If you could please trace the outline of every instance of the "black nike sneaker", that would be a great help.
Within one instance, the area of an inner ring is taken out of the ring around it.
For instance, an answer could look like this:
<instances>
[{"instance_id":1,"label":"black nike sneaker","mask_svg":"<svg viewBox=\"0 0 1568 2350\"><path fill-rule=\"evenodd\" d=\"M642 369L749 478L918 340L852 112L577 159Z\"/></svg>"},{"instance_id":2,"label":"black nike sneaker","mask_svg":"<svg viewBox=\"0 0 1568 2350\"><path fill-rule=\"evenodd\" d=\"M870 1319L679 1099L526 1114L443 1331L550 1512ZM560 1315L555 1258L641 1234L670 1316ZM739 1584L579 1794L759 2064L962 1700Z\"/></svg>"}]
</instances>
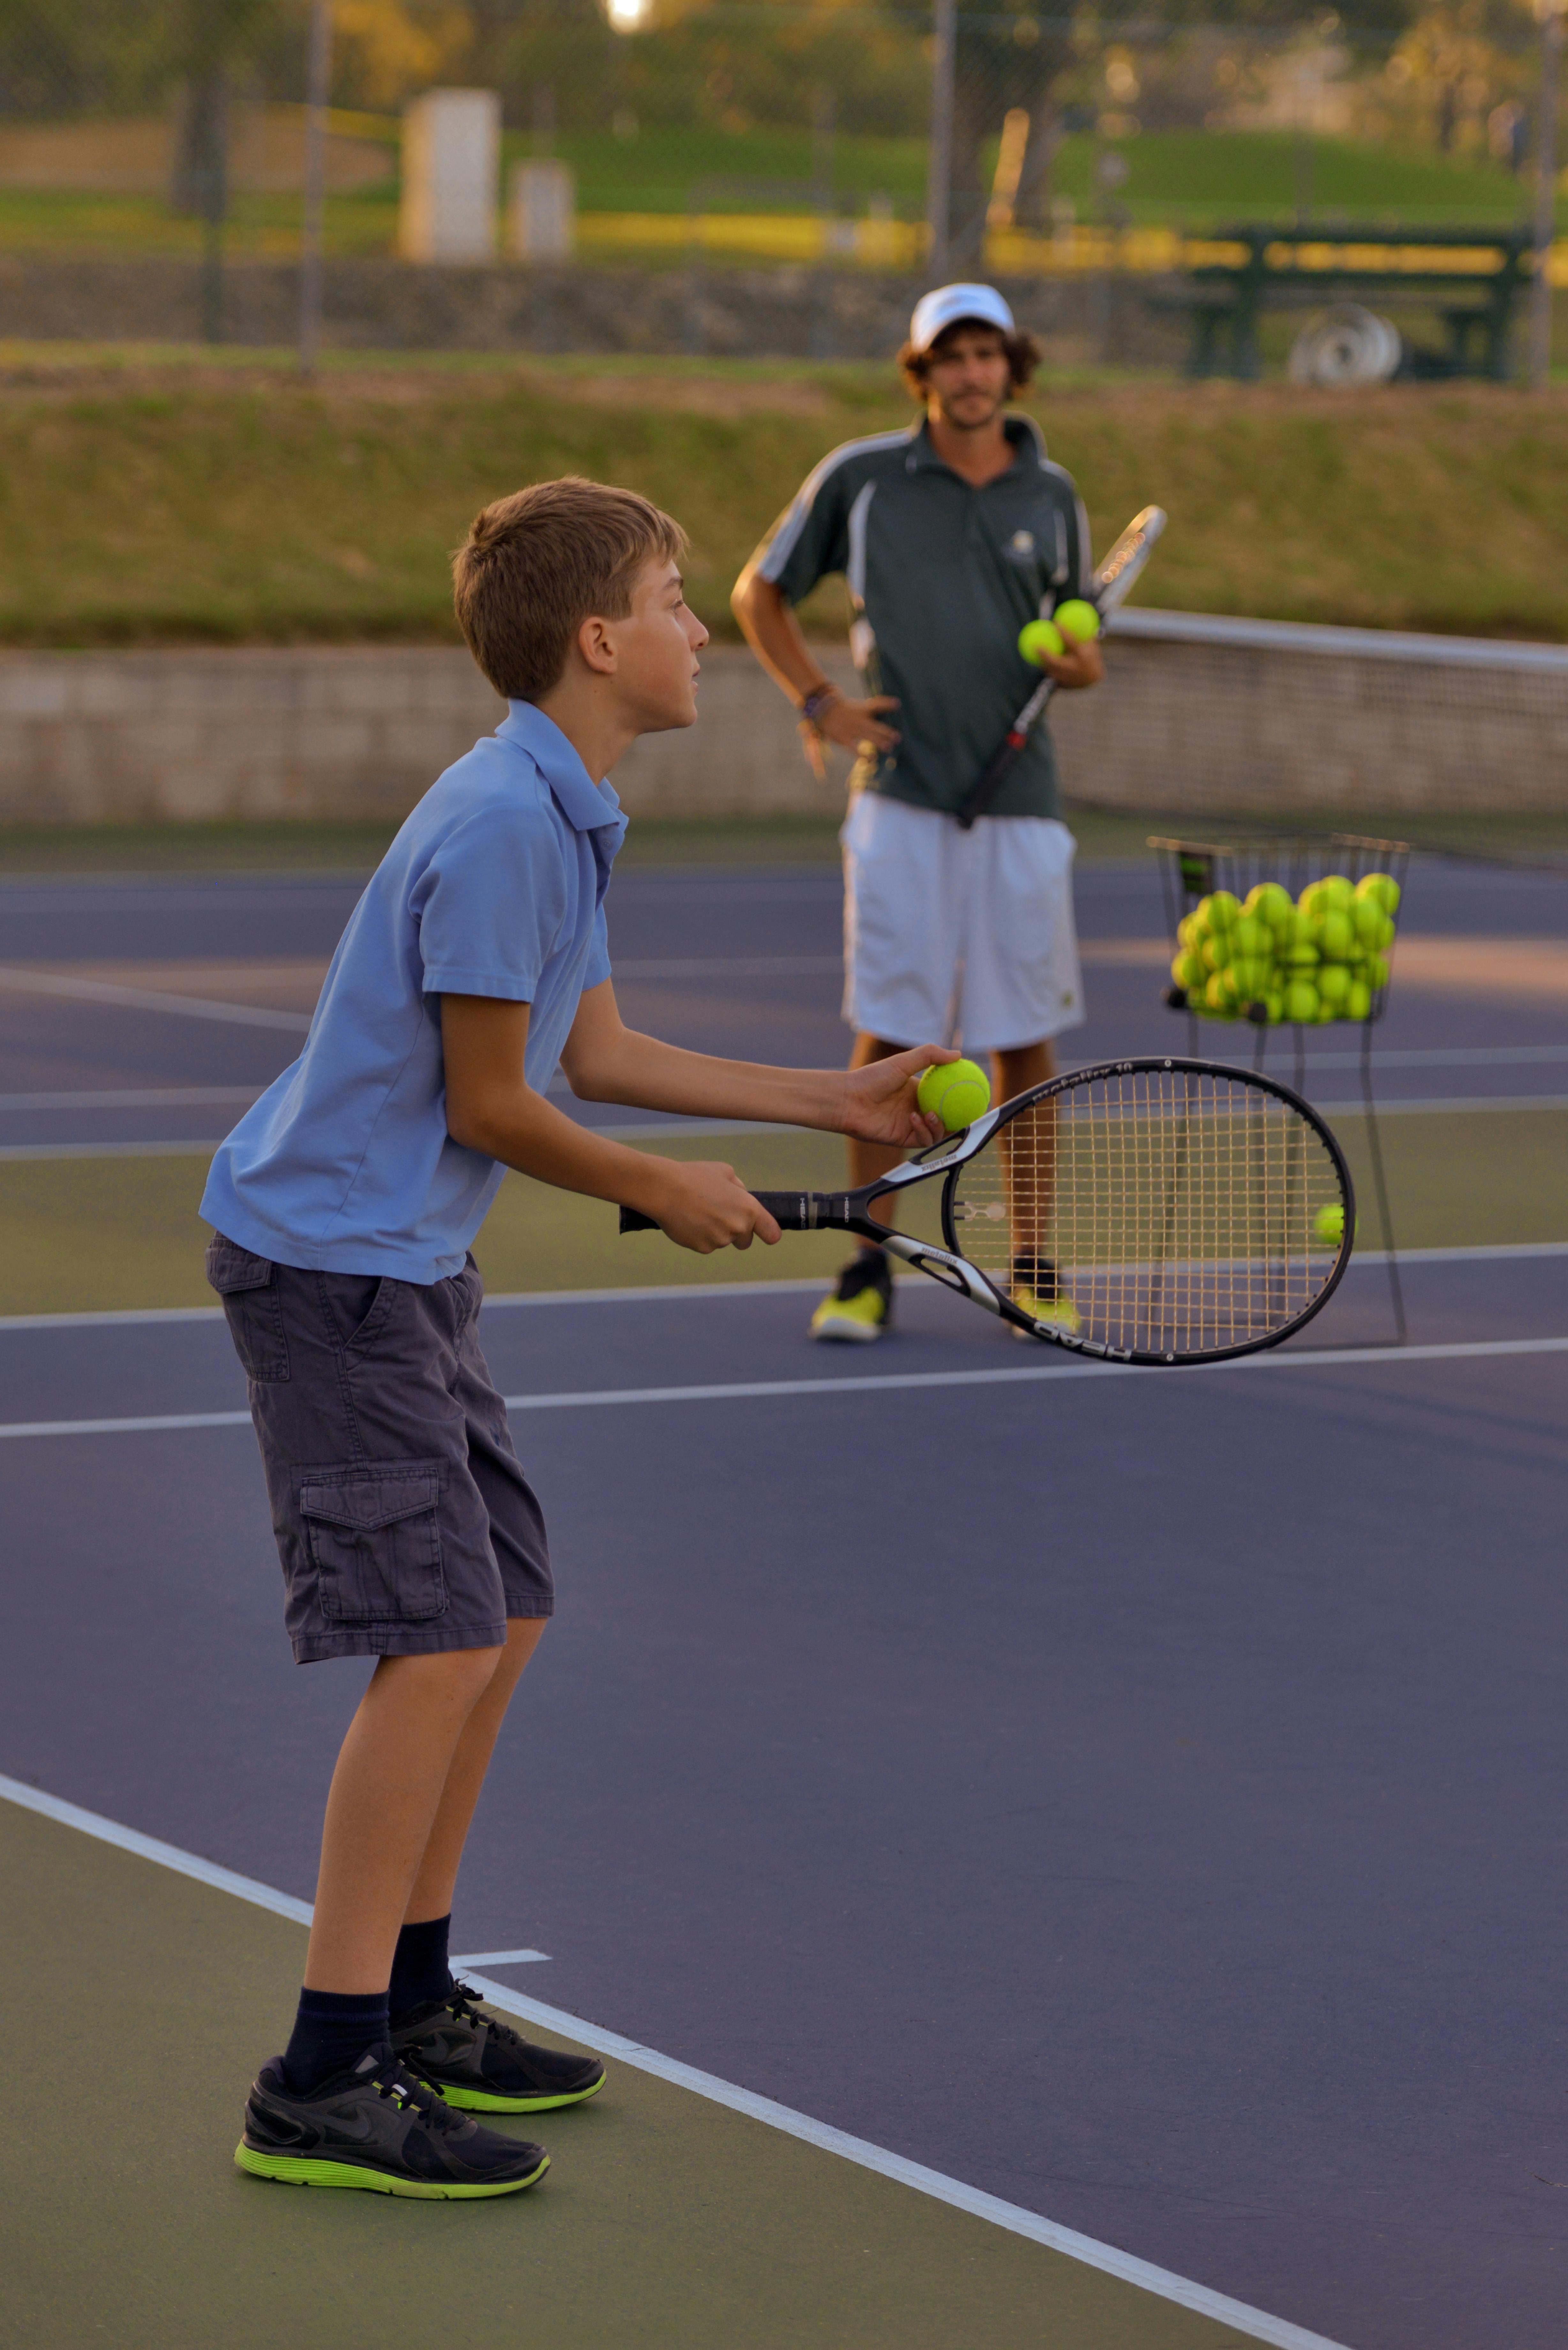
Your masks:
<instances>
[{"instance_id":1,"label":"black nike sneaker","mask_svg":"<svg viewBox=\"0 0 1568 2350\"><path fill-rule=\"evenodd\" d=\"M539 2146L504 2137L464 2118L409 2072L385 2044L369 2049L358 2063L306 2097L296 2096L286 2085L280 2059L263 2066L246 2103L244 2134L234 2158L241 2168L262 2178L309 2187L354 2189L423 2199L492 2198L518 2191L535 2183L548 2168L549 2157Z\"/></svg>"},{"instance_id":2,"label":"black nike sneaker","mask_svg":"<svg viewBox=\"0 0 1568 2350\"><path fill-rule=\"evenodd\" d=\"M474 1992L455 1981L446 2000L420 2006L394 2022L391 2034L395 2054L412 2072L430 2084L450 2106L494 2113L536 2112L581 2103L597 2094L606 2077L602 2063L528 2043L508 2026L479 2009Z\"/></svg>"}]
</instances>

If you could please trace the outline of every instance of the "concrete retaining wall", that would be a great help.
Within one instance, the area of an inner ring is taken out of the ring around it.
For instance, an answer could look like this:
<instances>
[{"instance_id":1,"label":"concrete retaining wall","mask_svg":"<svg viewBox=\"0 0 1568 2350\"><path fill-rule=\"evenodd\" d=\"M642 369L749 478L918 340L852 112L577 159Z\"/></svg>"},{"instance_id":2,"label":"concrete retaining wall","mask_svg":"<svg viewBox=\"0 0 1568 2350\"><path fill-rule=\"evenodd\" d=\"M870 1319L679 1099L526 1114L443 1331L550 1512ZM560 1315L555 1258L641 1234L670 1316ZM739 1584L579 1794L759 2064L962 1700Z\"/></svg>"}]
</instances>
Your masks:
<instances>
[{"instance_id":1,"label":"concrete retaining wall","mask_svg":"<svg viewBox=\"0 0 1568 2350\"><path fill-rule=\"evenodd\" d=\"M1084 803L1133 810L1286 814L1553 808L1568 799L1568 650L1136 612L1123 615L1107 648L1108 682L1096 693L1059 698L1053 717L1068 795ZM159 820L400 817L437 773L497 722L500 706L462 650L421 647L0 654L0 822L97 823ZM718 647L704 655L699 727L638 743L616 773L617 787L634 812L670 816L828 813L840 797L815 784L801 755L791 711L743 648ZM833 649L826 661L841 683L852 682L846 655Z\"/></svg>"},{"instance_id":2,"label":"concrete retaining wall","mask_svg":"<svg viewBox=\"0 0 1568 2350\"><path fill-rule=\"evenodd\" d=\"M324 272L322 339L330 348L715 355L888 359L900 346L924 280L900 273L793 266L425 265L375 256L329 259ZM0 253L0 336L16 339L193 342L204 332L201 268L196 257ZM1165 281L1133 276L1002 279L1020 322L1040 337L1052 365L1097 359L1179 366L1187 345L1183 319L1147 299ZM295 262L232 261L223 276L222 339L238 346L290 346L298 335L299 275Z\"/></svg>"}]
</instances>

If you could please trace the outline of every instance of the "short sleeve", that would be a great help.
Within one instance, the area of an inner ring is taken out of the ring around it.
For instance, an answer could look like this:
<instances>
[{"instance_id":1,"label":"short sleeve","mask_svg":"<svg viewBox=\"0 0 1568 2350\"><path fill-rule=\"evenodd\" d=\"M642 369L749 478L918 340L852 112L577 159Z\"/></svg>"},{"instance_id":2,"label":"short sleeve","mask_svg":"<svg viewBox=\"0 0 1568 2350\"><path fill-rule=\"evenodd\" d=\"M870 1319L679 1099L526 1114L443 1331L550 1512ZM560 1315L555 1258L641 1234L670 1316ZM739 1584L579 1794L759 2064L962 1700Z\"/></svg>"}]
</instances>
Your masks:
<instances>
[{"instance_id":1,"label":"short sleeve","mask_svg":"<svg viewBox=\"0 0 1568 2350\"><path fill-rule=\"evenodd\" d=\"M601 984L611 977L611 964L608 945L607 919L602 902L597 909L582 986L582 993Z\"/></svg>"},{"instance_id":2,"label":"short sleeve","mask_svg":"<svg viewBox=\"0 0 1568 2350\"><path fill-rule=\"evenodd\" d=\"M532 1003L546 961L557 944L567 915L566 877L560 844L545 810L514 805L483 809L443 838L415 889L411 909L418 922L422 993L474 994Z\"/></svg>"},{"instance_id":3,"label":"short sleeve","mask_svg":"<svg viewBox=\"0 0 1568 2350\"><path fill-rule=\"evenodd\" d=\"M789 604L799 605L824 577L845 571L849 559L848 527L847 468L830 458L812 474L774 529L757 565L759 575L778 588Z\"/></svg>"}]
</instances>

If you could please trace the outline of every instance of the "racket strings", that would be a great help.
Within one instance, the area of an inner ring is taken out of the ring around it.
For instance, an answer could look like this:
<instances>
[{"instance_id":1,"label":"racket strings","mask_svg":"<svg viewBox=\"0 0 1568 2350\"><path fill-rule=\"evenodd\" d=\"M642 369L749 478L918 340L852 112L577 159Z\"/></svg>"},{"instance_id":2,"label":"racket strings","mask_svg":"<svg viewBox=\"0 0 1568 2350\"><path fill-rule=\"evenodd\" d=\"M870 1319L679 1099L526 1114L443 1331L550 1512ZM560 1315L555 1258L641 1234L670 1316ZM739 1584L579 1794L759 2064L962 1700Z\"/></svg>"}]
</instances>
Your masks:
<instances>
[{"instance_id":1,"label":"racket strings","mask_svg":"<svg viewBox=\"0 0 1568 2350\"><path fill-rule=\"evenodd\" d=\"M1331 1278L1338 1249L1316 1236L1320 1211L1344 1201L1336 1168L1319 1133L1289 1103L1241 1077L1141 1069L1085 1081L1007 1120L959 1174L952 1206L961 1253L1008 1295L1085 1340L1112 1348L1156 1355L1218 1352L1275 1334L1304 1314Z\"/></svg>"}]
</instances>

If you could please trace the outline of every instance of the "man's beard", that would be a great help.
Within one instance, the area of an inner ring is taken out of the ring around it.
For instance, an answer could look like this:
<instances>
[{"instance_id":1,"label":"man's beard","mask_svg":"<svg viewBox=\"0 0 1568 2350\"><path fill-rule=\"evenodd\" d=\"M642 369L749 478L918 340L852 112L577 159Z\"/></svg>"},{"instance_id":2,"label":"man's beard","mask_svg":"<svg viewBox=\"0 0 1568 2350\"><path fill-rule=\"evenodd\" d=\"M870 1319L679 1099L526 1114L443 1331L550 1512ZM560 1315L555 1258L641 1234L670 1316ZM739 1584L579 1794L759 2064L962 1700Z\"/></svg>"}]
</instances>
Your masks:
<instances>
[{"instance_id":1,"label":"man's beard","mask_svg":"<svg viewBox=\"0 0 1568 2350\"><path fill-rule=\"evenodd\" d=\"M989 400L982 413L959 414L943 403L942 411L944 420L951 429L961 431L970 430L983 430L1001 413L1005 405L1005 394Z\"/></svg>"}]
</instances>

